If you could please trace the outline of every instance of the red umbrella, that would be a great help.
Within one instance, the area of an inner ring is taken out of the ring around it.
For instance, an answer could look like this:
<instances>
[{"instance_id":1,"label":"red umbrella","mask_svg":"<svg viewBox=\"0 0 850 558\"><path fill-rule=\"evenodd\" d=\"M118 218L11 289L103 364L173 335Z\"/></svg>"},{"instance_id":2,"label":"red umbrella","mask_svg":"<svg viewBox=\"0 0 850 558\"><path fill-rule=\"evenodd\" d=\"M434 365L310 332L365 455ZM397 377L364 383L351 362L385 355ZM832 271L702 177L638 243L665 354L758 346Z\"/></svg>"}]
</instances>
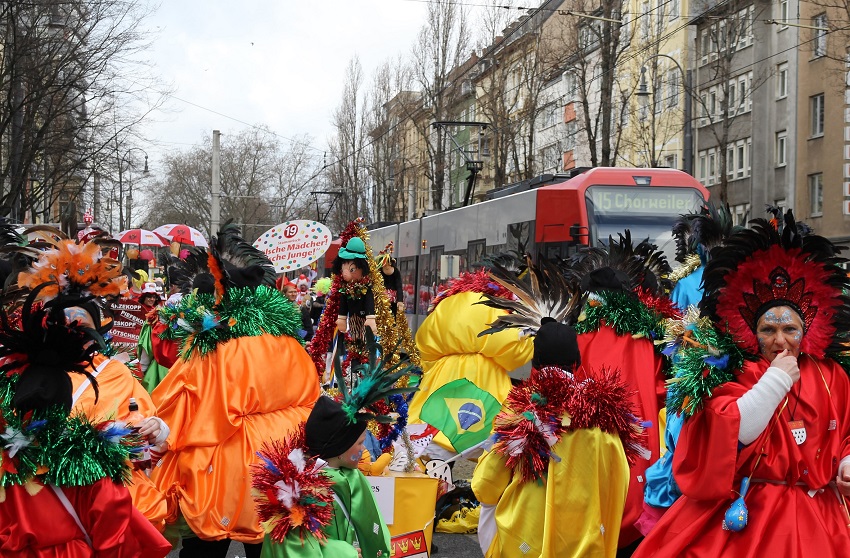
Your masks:
<instances>
[{"instance_id":1,"label":"red umbrella","mask_svg":"<svg viewBox=\"0 0 850 558\"><path fill-rule=\"evenodd\" d=\"M140 246L164 247L169 245L169 241L157 233L143 229L130 229L119 233L115 238L123 244L134 244Z\"/></svg>"},{"instance_id":2,"label":"red umbrella","mask_svg":"<svg viewBox=\"0 0 850 558\"><path fill-rule=\"evenodd\" d=\"M162 236L179 243L193 246L208 247L208 242L198 230L186 225L174 224L168 224L156 228L154 231Z\"/></svg>"}]
</instances>

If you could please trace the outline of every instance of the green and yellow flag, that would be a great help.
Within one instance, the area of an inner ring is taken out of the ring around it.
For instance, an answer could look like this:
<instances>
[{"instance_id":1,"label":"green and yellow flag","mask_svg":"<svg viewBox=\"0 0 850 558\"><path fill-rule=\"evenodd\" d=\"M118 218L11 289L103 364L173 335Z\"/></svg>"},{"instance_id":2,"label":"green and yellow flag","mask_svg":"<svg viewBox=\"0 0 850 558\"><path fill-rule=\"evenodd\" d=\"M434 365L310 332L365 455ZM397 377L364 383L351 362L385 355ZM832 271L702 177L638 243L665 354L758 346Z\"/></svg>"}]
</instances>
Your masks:
<instances>
[{"instance_id":1,"label":"green and yellow flag","mask_svg":"<svg viewBox=\"0 0 850 558\"><path fill-rule=\"evenodd\" d=\"M491 433L493 421L501 406L497 399L486 391L479 388L468 379L457 379L441 387L428 397L422 408L419 418L441 431L448 439L454 448L459 453L485 440Z\"/></svg>"}]
</instances>

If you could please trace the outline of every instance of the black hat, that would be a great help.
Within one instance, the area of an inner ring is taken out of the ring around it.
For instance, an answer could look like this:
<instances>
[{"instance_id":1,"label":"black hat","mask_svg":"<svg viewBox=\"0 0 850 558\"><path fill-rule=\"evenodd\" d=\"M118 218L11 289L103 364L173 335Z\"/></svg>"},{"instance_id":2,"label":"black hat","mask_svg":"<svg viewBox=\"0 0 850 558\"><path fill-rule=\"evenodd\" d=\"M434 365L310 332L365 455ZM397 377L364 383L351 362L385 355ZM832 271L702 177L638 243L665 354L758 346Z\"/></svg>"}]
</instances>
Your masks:
<instances>
[{"instance_id":1,"label":"black hat","mask_svg":"<svg viewBox=\"0 0 850 558\"><path fill-rule=\"evenodd\" d=\"M326 396L320 396L316 402L306 422L305 431L306 444L311 454L326 460L341 455L350 449L357 441L360 436L367 428L367 420L358 417L353 422L344 411L341 404Z\"/></svg>"},{"instance_id":2,"label":"black hat","mask_svg":"<svg viewBox=\"0 0 850 558\"><path fill-rule=\"evenodd\" d=\"M538 330L534 340L534 348L532 360L532 365L538 369L547 366L556 366L566 369L572 369L581 364L581 360L575 330L569 325L557 322L550 318L544 318L542 326Z\"/></svg>"}]
</instances>

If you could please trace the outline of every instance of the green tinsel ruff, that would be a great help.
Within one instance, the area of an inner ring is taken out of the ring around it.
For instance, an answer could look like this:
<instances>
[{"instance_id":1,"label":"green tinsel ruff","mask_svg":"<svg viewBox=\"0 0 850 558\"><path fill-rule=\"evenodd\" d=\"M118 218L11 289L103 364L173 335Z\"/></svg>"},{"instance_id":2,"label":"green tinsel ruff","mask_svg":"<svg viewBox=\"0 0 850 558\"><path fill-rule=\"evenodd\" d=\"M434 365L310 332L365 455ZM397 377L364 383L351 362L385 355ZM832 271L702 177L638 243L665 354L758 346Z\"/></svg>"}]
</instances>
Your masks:
<instances>
[{"instance_id":1,"label":"green tinsel ruff","mask_svg":"<svg viewBox=\"0 0 850 558\"><path fill-rule=\"evenodd\" d=\"M598 294L596 305L586 303L578 322L574 326L578 334L597 331L603 322L614 329L618 335L631 335L637 337L645 337L651 340L661 338L663 331L663 319L644 305L637 297L630 293L619 291L603 291Z\"/></svg>"},{"instance_id":2,"label":"green tinsel ruff","mask_svg":"<svg viewBox=\"0 0 850 558\"><path fill-rule=\"evenodd\" d=\"M735 343L731 337L709 325L691 329L691 338L703 346L689 344L679 349L673 357L673 376L667 383L668 390L667 403L668 409L690 416L702 409L705 400L711 397L717 387L729 381L734 381L744 362L745 356Z\"/></svg>"},{"instance_id":3,"label":"green tinsel ruff","mask_svg":"<svg viewBox=\"0 0 850 558\"><path fill-rule=\"evenodd\" d=\"M102 432L87 419L83 414L68 418L65 429L57 439L54 447L44 449L44 463L48 468L44 482L57 486L69 486L90 485L105 477L111 478L114 482L125 483L130 482L131 474L127 461L129 456L128 447L120 443L114 443L105 439Z\"/></svg>"},{"instance_id":4,"label":"green tinsel ruff","mask_svg":"<svg viewBox=\"0 0 850 558\"><path fill-rule=\"evenodd\" d=\"M301 310L275 289L264 286L255 288L232 288L228 290L228 296L216 307L213 294L191 294L183 297L177 307L166 306L159 310L160 320L170 326L161 337L179 342L181 358L187 359L197 350L203 355L215 350L219 344L236 338L258 336L265 334L276 336L288 335L303 343L297 333L301 326Z\"/></svg>"}]
</instances>

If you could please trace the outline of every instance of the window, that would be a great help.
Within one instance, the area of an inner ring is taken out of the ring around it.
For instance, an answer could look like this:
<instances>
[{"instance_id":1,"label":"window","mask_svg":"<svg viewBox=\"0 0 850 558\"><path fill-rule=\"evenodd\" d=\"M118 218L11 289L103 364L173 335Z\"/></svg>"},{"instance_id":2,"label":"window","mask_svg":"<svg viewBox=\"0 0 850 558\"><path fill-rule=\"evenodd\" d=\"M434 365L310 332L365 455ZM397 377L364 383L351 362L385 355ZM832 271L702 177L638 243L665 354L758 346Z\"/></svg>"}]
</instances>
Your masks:
<instances>
[{"instance_id":1,"label":"window","mask_svg":"<svg viewBox=\"0 0 850 558\"><path fill-rule=\"evenodd\" d=\"M717 114L717 90L713 87L708 90L708 116L713 122Z\"/></svg>"},{"instance_id":2,"label":"window","mask_svg":"<svg viewBox=\"0 0 850 558\"><path fill-rule=\"evenodd\" d=\"M738 79L738 104L737 113L743 113L747 111L747 97L748 85L746 76L743 76Z\"/></svg>"},{"instance_id":3,"label":"window","mask_svg":"<svg viewBox=\"0 0 850 558\"><path fill-rule=\"evenodd\" d=\"M661 114L663 107L664 94L661 85L661 74L662 73L658 72L654 80L653 86L654 106L654 110L656 114Z\"/></svg>"},{"instance_id":4,"label":"window","mask_svg":"<svg viewBox=\"0 0 850 558\"><path fill-rule=\"evenodd\" d=\"M742 204L731 206L731 211L733 219L733 225L745 225L748 218L750 207L749 203Z\"/></svg>"},{"instance_id":5,"label":"window","mask_svg":"<svg viewBox=\"0 0 850 558\"><path fill-rule=\"evenodd\" d=\"M649 13L649 2L645 2L641 5L640 24L640 32L641 40L645 41L649 39L651 25Z\"/></svg>"},{"instance_id":6,"label":"window","mask_svg":"<svg viewBox=\"0 0 850 558\"><path fill-rule=\"evenodd\" d=\"M775 150L775 165L778 167L784 167L787 163L786 157L787 155L787 131L784 130L776 133Z\"/></svg>"},{"instance_id":7,"label":"window","mask_svg":"<svg viewBox=\"0 0 850 558\"><path fill-rule=\"evenodd\" d=\"M735 167L735 175L736 179L743 178L748 174L746 170L748 161L746 147L746 143L743 141L738 141L736 144Z\"/></svg>"},{"instance_id":8,"label":"window","mask_svg":"<svg viewBox=\"0 0 850 558\"><path fill-rule=\"evenodd\" d=\"M700 97L701 102L700 105L700 126L705 126L708 124L707 113L707 93L702 93Z\"/></svg>"},{"instance_id":9,"label":"window","mask_svg":"<svg viewBox=\"0 0 850 558\"><path fill-rule=\"evenodd\" d=\"M699 165L698 178L700 182L705 183L707 175L707 157L705 151L699 153Z\"/></svg>"},{"instance_id":10,"label":"window","mask_svg":"<svg viewBox=\"0 0 850 558\"><path fill-rule=\"evenodd\" d=\"M674 155L668 155L664 157L664 164L666 167L675 169L678 168L677 155L673 154Z\"/></svg>"},{"instance_id":11,"label":"window","mask_svg":"<svg viewBox=\"0 0 850 558\"><path fill-rule=\"evenodd\" d=\"M750 94L747 97L747 110L748 112L752 110L752 92L751 92L753 80L753 72L749 72L747 75L748 90L750 90Z\"/></svg>"},{"instance_id":12,"label":"window","mask_svg":"<svg viewBox=\"0 0 850 558\"><path fill-rule=\"evenodd\" d=\"M680 9L679 0L669 0L669 17L671 21L678 18Z\"/></svg>"},{"instance_id":13,"label":"window","mask_svg":"<svg viewBox=\"0 0 850 558\"><path fill-rule=\"evenodd\" d=\"M821 137L824 133L824 94L820 94L810 98L811 114L811 137Z\"/></svg>"},{"instance_id":14,"label":"window","mask_svg":"<svg viewBox=\"0 0 850 558\"><path fill-rule=\"evenodd\" d=\"M716 162L716 154L715 149L711 148L708 152L708 184L714 184L716 179L716 171L717 167Z\"/></svg>"},{"instance_id":15,"label":"window","mask_svg":"<svg viewBox=\"0 0 850 558\"><path fill-rule=\"evenodd\" d=\"M780 63L777 67L777 84L776 95L777 99L782 99L787 97L788 89L788 63Z\"/></svg>"},{"instance_id":16,"label":"window","mask_svg":"<svg viewBox=\"0 0 850 558\"><path fill-rule=\"evenodd\" d=\"M700 50L701 60L704 65L707 62L709 49L709 34L707 29L703 29L700 33Z\"/></svg>"},{"instance_id":17,"label":"window","mask_svg":"<svg viewBox=\"0 0 850 558\"><path fill-rule=\"evenodd\" d=\"M552 103L545 108L543 114L543 128L553 126L559 122L562 113L561 106L557 103Z\"/></svg>"},{"instance_id":18,"label":"window","mask_svg":"<svg viewBox=\"0 0 850 558\"><path fill-rule=\"evenodd\" d=\"M810 200L811 216L822 216L823 204L823 175L820 173L808 176Z\"/></svg>"},{"instance_id":19,"label":"window","mask_svg":"<svg viewBox=\"0 0 850 558\"><path fill-rule=\"evenodd\" d=\"M736 103L736 81L731 81L728 85L728 101L727 105L729 118L735 115L737 106Z\"/></svg>"},{"instance_id":20,"label":"window","mask_svg":"<svg viewBox=\"0 0 850 558\"><path fill-rule=\"evenodd\" d=\"M731 180L735 178L735 147L731 146L727 148L726 161L725 160L727 178Z\"/></svg>"},{"instance_id":21,"label":"window","mask_svg":"<svg viewBox=\"0 0 850 558\"><path fill-rule=\"evenodd\" d=\"M577 96L578 84L578 79L576 75L573 71L569 70L564 73L565 87L567 98L567 102L575 100Z\"/></svg>"},{"instance_id":22,"label":"window","mask_svg":"<svg viewBox=\"0 0 850 558\"><path fill-rule=\"evenodd\" d=\"M788 0L779 0L779 14L778 20L782 23L787 23L789 15L789 5ZM778 29L780 31L787 29L788 25L780 25Z\"/></svg>"},{"instance_id":23,"label":"window","mask_svg":"<svg viewBox=\"0 0 850 558\"><path fill-rule=\"evenodd\" d=\"M663 31L665 24L665 9L666 5L669 0L658 0L657 4L656 13L656 21L657 33L660 35Z\"/></svg>"},{"instance_id":24,"label":"window","mask_svg":"<svg viewBox=\"0 0 850 558\"><path fill-rule=\"evenodd\" d=\"M827 29L827 18L825 13L815 16L813 19L813 26L817 28L813 30L814 35L813 39L814 47L814 57L821 57L826 55L826 46L828 30Z\"/></svg>"},{"instance_id":25,"label":"window","mask_svg":"<svg viewBox=\"0 0 850 558\"><path fill-rule=\"evenodd\" d=\"M678 84L679 74L677 69L668 71L668 96L667 94L668 102L668 107L675 107L678 103Z\"/></svg>"},{"instance_id":26,"label":"window","mask_svg":"<svg viewBox=\"0 0 850 558\"><path fill-rule=\"evenodd\" d=\"M572 120L566 124L566 134L564 138L564 142L563 147L564 150L571 150L575 149L576 144L577 130L577 120Z\"/></svg>"}]
</instances>

